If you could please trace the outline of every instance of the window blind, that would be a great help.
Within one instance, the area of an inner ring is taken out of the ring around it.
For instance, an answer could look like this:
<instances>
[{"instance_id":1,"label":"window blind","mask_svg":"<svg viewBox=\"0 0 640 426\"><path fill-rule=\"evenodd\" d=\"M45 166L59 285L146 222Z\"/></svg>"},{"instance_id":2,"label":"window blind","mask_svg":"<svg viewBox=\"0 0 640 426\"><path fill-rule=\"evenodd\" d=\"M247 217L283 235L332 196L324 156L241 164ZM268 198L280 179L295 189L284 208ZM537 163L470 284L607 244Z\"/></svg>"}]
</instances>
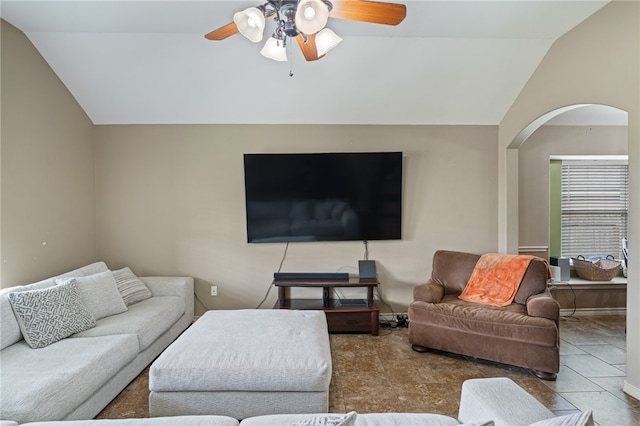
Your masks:
<instances>
[{"instance_id":1,"label":"window blind","mask_svg":"<svg viewBox=\"0 0 640 426\"><path fill-rule=\"evenodd\" d=\"M608 160L574 160L563 161L561 179L561 251L563 257L569 257L601 255L613 255L618 259L622 259L622 238L627 237L627 224L629 191L627 162Z\"/></svg>"}]
</instances>

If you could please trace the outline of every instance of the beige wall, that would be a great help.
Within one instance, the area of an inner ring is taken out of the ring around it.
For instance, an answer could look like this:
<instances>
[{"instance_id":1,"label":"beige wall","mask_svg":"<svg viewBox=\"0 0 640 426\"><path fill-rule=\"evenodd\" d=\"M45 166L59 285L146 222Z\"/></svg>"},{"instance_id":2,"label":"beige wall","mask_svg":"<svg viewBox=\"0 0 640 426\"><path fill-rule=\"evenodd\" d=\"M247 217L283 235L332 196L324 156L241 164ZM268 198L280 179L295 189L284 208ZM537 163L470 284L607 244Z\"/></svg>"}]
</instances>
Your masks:
<instances>
[{"instance_id":1,"label":"beige wall","mask_svg":"<svg viewBox=\"0 0 640 426\"><path fill-rule=\"evenodd\" d=\"M23 34L3 21L2 28L2 266L2 287L35 281L102 258L113 268L129 265L139 274L180 274L196 276L199 313L206 308L254 307L261 301L284 253L284 244L247 245L245 231L242 156L243 152L301 152L398 150L405 152L404 232L402 241L369 242L369 257L376 260L383 285L379 291L396 311L405 311L414 285L429 278L432 254L436 249L445 248L480 252L497 250L497 174L496 170L497 126L93 126L62 84ZM357 272L357 261L365 255L361 242L344 243L291 244L283 267L283 271ZM209 284L219 285L219 297L209 297ZM276 294L273 290L264 307L270 307Z\"/></svg>"},{"instance_id":2,"label":"beige wall","mask_svg":"<svg viewBox=\"0 0 640 426\"><path fill-rule=\"evenodd\" d=\"M523 132L529 132L528 126L547 113L570 105L590 103L612 106L629 112L628 143L630 190L629 225L629 247L640 247L640 1L613 1L558 40L552 47L501 122L499 128L498 164L499 168L499 246L501 250L518 250L518 156L516 151L522 138L517 137ZM629 285L627 289L627 354L626 377L624 391L640 399L640 308L640 285ZM629 283L637 283L640 279L640 249L630 252Z\"/></svg>"},{"instance_id":3,"label":"beige wall","mask_svg":"<svg viewBox=\"0 0 640 426\"><path fill-rule=\"evenodd\" d=\"M262 300L283 256L285 244L247 244L245 230L243 152L321 152L398 150L404 152L403 240L369 243L369 256L376 260L382 284L380 291L397 312L404 312L411 301L413 287L430 276L432 254L436 249L445 248L482 252L497 250L497 172L496 163L497 135L495 126L253 126L217 125L188 126L96 126L95 133L97 197L98 256L113 267L128 265L138 274L186 274L196 277L196 295L207 308L254 308ZM357 273L358 260L365 256L362 242L291 243L282 271L330 272L339 271ZM208 296L211 283L217 285L219 296ZM264 307L272 307L276 292L272 291Z\"/></svg>"},{"instance_id":4,"label":"beige wall","mask_svg":"<svg viewBox=\"0 0 640 426\"><path fill-rule=\"evenodd\" d=\"M627 126L542 126L530 136L518 150L519 160L519 246L549 246L549 159L551 155L627 155L628 135Z\"/></svg>"},{"instance_id":5,"label":"beige wall","mask_svg":"<svg viewBox=\"0 0 640 426\"><path fill-rule=\"evenodd\" d=\"M78 104L23 33L1 20L2 93L1 98L1 223L0 245L2 255L1 286L6 287L30 282L72 269L96 260L94 171L92 137L92 124Z\"/></svg>"}]
</instances>

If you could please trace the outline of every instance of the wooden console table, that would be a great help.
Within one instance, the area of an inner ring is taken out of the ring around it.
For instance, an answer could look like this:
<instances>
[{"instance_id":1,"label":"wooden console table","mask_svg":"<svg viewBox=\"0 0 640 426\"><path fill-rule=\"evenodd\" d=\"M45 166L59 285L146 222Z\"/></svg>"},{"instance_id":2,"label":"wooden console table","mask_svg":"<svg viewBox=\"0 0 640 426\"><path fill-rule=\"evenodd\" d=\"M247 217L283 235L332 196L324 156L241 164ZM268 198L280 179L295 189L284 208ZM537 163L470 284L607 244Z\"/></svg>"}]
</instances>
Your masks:
<instances>
[{"instance_id":1,"label":"wooden console table","mask_svg":"<svg viewBox=\"0 0 640 426\"><path fill-rule=\"evenodd\" d=\"M362 279L354 277L347 279L295 279L291 278L281 279L274 279L273 285L278 287L278 298L273 309L306 309L323 310L326 314L329 332L336 333L370 333L377 336L379 332L379 309L376 304L373 297L374 288L380 284L377 279ZM344 299L332 297L332 288L351 288L353 287L364 287L368 291L365 299ZM322 297L315 299L295 299L287 296L287 289L292 287L318 288L322 290Z\"/></svg>"}]
</instances>

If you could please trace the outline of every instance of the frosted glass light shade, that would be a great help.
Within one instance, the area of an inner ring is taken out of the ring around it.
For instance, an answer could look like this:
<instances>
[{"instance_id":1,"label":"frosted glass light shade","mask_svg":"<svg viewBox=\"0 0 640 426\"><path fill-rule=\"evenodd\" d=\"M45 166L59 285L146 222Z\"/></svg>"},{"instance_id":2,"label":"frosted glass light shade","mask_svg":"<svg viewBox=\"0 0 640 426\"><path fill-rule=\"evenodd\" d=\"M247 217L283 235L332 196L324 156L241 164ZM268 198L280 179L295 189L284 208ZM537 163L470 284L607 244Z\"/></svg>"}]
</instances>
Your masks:
<instances>
[{"instance_id":1,"label":"frosted glass light shade","mask_svg":"<svg viewBox=\"0 0 640 426\"><path fill-rule=\"evenodd\" d=\"M287 61L286 50L284 46L284 42L273 37L268 39L263 48L260 52L263 56L277 61Z\"/></svg>"},{"instance_id":2,"label":"frosted glass light shade","mask_svg":"<svg viewBox=\"0 0 640 426\"><path fill-rule=\"evenodd\" d=\"M316 45L317 53L319 57L325 54L334 47L338 45L343 39L337 35L331 30L328 28L324 28L316 34L315 41Z\"/></svg>"},{"instance_id":3,"label":"frosted glass light shade","mask_svg":"<svg viewBox=\"0 0 640 426\"><path fill-rule=\"evenodd\" d=\"M305 34L315 34L326 26L329 15L329 7L321 0L301 0L298 4L295 17L295 23L298 30Z\"/></svg>"},{"instance_id":4,"label":"frosted glass light shade","mask_svg":"<svg viewBox=\"0 0 640 426\"><path fill-rule=\"evenodd\" d=\"M241 34L254 43L262 41L263 36L263 31L265 27L265 20L264 13L257 8L253 7L240 12L236 12L233 17L233 20Z\"/></svg>"}]
</instances>

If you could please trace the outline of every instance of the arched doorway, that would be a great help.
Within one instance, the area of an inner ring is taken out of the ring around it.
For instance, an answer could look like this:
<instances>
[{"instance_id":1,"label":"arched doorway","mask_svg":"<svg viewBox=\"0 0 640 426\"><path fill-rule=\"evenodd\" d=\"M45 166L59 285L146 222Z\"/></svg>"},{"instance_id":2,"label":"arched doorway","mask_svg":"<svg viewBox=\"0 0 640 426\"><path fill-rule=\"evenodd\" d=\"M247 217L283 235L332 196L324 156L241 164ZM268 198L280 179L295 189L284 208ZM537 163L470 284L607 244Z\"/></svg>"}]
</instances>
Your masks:
<instances>
[{"instance_id":1,"label":"arched doorway","mask_svg":"<svg viewBox=\"0 0 640 426\"><path fill-rule=\"evenodd\" d=\"M631 154L630 142L633 131L628 128L628 117L624 110L604 105L582 104L562 107L544 114L524 127L508 145L506 157L509 181L511 190L507 189L511 202L515 202L518 207L516 225L509 229L515 229L518 236L516 246L522 241L521 229L528 226L527 219L522 219L520 214L522 197L528 197L528 190L522 188L523 170L526 166L520 156L524 150L545 139L549 140L551 131L542 137L538 137L540 132L544 132L545 127L552 125L582 126L589 131L593 131L596 126L602 126L608 124L600 122L590 122L577 123L565 120L566 117L576 114L580 111L588 113L591 109L617 113L618 117L625 115L625 132L631 132L619 138L623 141L625 152ZM603 152L613 154L621 154L619 143L618 150L614 152L602 151L602 146L597 151L593 147L581 146L573 147L573 151L556 152L560 154L602 154ZM627 347L627 355L631 354L631 360L627 362L628 369L636 368L633 359L637 338L633 329L626 335ZM625 380L624 391L637 398L637 388ZM544 163L543 167L548 168L549 159L548 153L538 151L537 158ZM629 303L629 298L627 298L627 318L637 316L634 305ZM548 176L538 181L539 185L548 185ZM623 125L618 121L614 120L608 125L617 126ZM637 192L630 192L630 198L637 198ZM542 211L548 211L548 204L542 205ZM601 140L600 144L606 146L607 140ZM548 231L548 224L543 228ZM580 152L581 148L586 151ZM547 192L544 197L548 198ZM631 158L629 158L631 167Z\"/></svg>"},{"instance_id":2,"label":"arched doorway","mask_svg":"<svg viewBox=\"0 0 640 426\"><path fill-rule=\"evenodd\" d=\"M518 146L518 236L519 252L524 247L530 247L548 255L549 248L552 255L559 256L559 246L550 244L550 240L555 240L558 230L551 226L550 207L550 159L559 157L603 156L626 156L628 152L628 113L619 109L602 105L576 105L556 110L546 114L518 135L522 139Z\"/></svg>"}]
</instances>

